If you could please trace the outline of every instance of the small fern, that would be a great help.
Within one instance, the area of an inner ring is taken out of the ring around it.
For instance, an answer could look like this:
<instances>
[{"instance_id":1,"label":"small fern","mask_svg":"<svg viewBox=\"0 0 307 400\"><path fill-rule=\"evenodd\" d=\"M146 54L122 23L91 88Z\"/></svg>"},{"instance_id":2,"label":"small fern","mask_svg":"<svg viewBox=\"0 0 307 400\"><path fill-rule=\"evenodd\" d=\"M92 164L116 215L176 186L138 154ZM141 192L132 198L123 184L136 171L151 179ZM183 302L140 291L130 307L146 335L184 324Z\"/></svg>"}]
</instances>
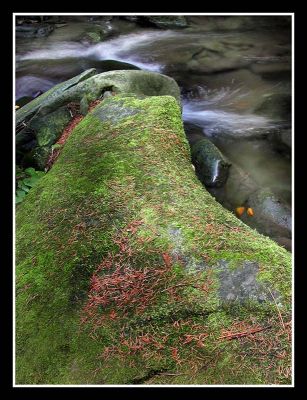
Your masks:
<instances>
[{"instance_id":1,"label":"small fern","mask_svg":"<svg viewBox=\"0 0 307 400\"><path fill-rule=\"evenodd\" d=\"M38 182L41 177L45 175L45 172L41 171L37 171L33 168L31 167L24 170L24 171L18 167L16 169L16 174L17 186L16 191L15 202L16 204L21 203L24 199L26 195L33 186Z\"/></svg>"}]
</instances>

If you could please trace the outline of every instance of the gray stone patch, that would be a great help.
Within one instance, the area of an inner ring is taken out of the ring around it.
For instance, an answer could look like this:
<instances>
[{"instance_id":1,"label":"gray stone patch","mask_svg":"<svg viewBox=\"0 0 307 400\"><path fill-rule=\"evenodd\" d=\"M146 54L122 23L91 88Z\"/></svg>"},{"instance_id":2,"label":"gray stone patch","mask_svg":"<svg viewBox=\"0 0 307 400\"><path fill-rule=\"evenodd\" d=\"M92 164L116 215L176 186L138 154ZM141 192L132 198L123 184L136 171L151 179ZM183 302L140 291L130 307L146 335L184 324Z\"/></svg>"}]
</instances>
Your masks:
<instances>
[{"instance_id":1,"label":"gray stone patch","mask_svg":"<svg viewBox=\"0 0 307 400\"><path fill-rule=\"evenodd\" d=\"M172 257L178 258L184 262L184 265L187 271L192 272L200 272L205 270L209 266L205 262L197 260L193 255L186 254L183 246L184 240L182 233L180 228L174 227L170 227L168 231L170 237L175 246L171 253Z\"/></svg>"},{"instance_id":2,"label":"gray stone patch","mask_svg":"<svg viewBox=\"0 0 307 400\"><path fill-rule=\"evenodd\" d=\"M101 107L97 107L93 112L93 115L99 118L101 121L106 122L117 123L130 116L138 114L141 110L135 108L129 107L124 105L124 102L118 102L106 103Z\"/></svg>"},{"instance_id":3,"label":"gray stone patch","mask_svg":"<svg viewBox=\"0 0 307 400\"><path fill-rule=\"evenodd\" d=\"M273 300L267 285L256 280L256 277L259 271L259 264L255 262L245 261L242 266L233 269L229 268L229 263L221 259L217 267L220 285L219 290L219 295L222 300L227 302L234 301L243 302L247 300L252 300L260 302L260 303L266 301L272 302ZM280 297L276 291L271 290L271 291L276 301Z\"/></svg>"}]
</instances>

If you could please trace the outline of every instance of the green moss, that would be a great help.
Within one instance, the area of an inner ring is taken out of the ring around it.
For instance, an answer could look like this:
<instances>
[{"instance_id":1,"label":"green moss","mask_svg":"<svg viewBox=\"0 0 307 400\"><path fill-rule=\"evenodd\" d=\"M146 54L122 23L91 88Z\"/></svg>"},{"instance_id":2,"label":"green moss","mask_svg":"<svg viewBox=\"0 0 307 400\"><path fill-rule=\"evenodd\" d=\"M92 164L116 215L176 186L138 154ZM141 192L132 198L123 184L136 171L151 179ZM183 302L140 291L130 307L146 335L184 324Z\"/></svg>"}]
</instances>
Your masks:
<instances>
[{"instance_id":1,"label":"green moss","mask_svg":"<svg viewBox=\"0 0 307 400\"><path fill-rule=\"evenodd\" d=\"M168 96L140 98L122 95L106 99L80 122L68 139L56 163L31 191L16 212L16 256L17 308L16 313L17 383L109 383L124 384L136 382L152 383L284 383L288 379L277 375L278 358L271 359L269 354L262 356L260 343L253 351L254 359L236 357L244 348L240 341L218 341L223 329L229 329L236 320L252 320L252 324L265 324L276 315L275 303L237 303L236 311L224 305L219 296L219 277L215 267L221 260L229 262L234 271L247 261L259 263L258 281L264 281L279 294L285 320L290 316L291 280L291 260L288 252L273 242L249 228L215 201L197 179L192 168L188 143L184 133L179 106L174 97ZM144 280L145 294L129 305L118 307L115 300L99 308L96 315L104 321L96 330L91 319L84 321L84 308L88 303L87 292L91 293L91 277L99 266L109 260L111 265L100 270L98 277L111 277L120 261L123 271L158 271L162 274ZM137 343L142 335L149 335L164 347L145 343L141 350L131 350L124 339ZM196 342L183 344L185 335L208 333L203 347ZM271 373L262 370L261 357L273 365ZM108 112L117 107L125 111L107 118ZM158 371L183 374L176 376L161 376ZM115 350L107 357L102 355L111 345ZM153 296L146 306L144 299L146 292ZM212 358L216 360L213 368L206 367ZM182 363L175 358L177 348ZM161 273L168 263L171 269ZM116 313L115 319L109 318L112 311ZM290 355L289 344L283 344ZM287 357L283 365L290 364Z\"/></svg>"}]
</instances>

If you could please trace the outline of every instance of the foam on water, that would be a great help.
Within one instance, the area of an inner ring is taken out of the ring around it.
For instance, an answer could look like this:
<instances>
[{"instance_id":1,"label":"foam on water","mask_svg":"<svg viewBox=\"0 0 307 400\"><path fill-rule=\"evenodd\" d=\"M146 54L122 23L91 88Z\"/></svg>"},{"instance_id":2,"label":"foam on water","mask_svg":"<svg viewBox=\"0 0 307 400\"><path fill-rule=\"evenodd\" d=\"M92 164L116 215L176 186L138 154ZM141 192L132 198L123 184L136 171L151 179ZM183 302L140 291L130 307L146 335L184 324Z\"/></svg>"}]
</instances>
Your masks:
<instances>
[{"instance_id":1,"label":"foam on water","mask_svg":"<svg viewBox=\"0 0 307 400\"><path fill-rule=\"evenodd\" d=\"M224 87L218 90L208 90L198 86L198 92L201 98L195 99L187 99L183 101L183 117L184 121L192 123L204 129L207 135L217 134L220 131L228 131L244 133L248 136L250 131L267 129L272 127L272 121L268 118L249 112L242 113L234 112L235 106L235 102L248 96L249 92L240 87L236 88Z\"/></svg>"},{"instance_id":2,"label":"foam on water","mask_svg":"<svg viewBox=\"0 0 307 400\"><path fill-rule=\"evenodd\" d=\"M148 54L143 56L137 55L140 48L149 48L151 44L155 43L157 40L170 37L175 33L168 31L147 31L128 34L106 41L93 45L85 45L81 43L69 42L51 44L43 49L37 49L16 57L16 61L31 60L77 58L86 58L98 60L105 60L109 59L131 63L145 70L160 72L164 66L156 62L153 62L149 59Z\"/></svg>"}]
</instances>

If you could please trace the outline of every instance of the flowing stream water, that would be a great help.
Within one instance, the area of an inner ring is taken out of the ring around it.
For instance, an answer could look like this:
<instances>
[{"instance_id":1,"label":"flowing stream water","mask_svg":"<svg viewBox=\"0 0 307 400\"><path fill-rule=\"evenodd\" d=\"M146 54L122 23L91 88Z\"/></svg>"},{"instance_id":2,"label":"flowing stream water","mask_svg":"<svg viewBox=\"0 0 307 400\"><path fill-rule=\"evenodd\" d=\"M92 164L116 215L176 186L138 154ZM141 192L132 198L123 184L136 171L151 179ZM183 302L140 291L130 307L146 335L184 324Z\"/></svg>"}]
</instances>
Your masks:
<instances>
[{"instance_id":1,"label":"flowing stream water","mask_svg":"<svg viewBox=\"0 0 307 400\"><path fill-rule=\"evenodd\" d=\"M203 137L207 137L217 146L233 165L232 182L242 180L246 175L257 188L268 188L287 207L291 207L291 108L291 32L288 27L272 26L264 28L253 25L250 29L224 29L209 28L200 22L182 30L164 30L140 26L135 23L115 18L107 22L89 22L85 16L83 21L69 22L64 26L56 28L49 36L40 38L16 38L16 102L27 101L62 81L66 80L91 67L100 68L104 60L114 60L131 64L145 70L163 73L174 78L181 88L185 131L189 141L193 143ZM210 191L223 205L233 211L235 206L241 206L235 183L232 188ZM103 24L104 31L110 35L99 43L90 43L81 36L95 25ZM273 237L290 238L290 234L262 229L256 224L257 229Z\"/></svg>"}]
</instances>

